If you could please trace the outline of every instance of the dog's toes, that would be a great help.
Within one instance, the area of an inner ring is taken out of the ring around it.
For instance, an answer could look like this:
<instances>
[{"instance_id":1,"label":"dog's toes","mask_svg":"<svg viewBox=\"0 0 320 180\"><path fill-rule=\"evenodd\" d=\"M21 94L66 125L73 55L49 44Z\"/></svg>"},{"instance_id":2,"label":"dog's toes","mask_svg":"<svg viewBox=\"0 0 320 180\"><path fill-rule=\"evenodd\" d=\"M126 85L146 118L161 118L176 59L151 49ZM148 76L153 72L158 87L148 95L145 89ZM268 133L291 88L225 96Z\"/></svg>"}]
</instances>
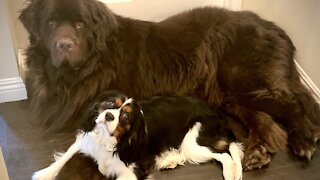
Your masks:
<instances>
[{"instance_id":1,"label":"dog's toes","mask_svg":"<svg viewBox=\"0 0 320 180\"><path fill-rule=\"evenodd\" d=\"M165 165L164 165L163 169L173 169L177 167L177 163L175 161L171 161L169 162Z\"/></svg>"},{"instance_id":2,"label":"dog's toes","mask_svg":"<svg viewBox=\"0 0 320 180\"><path fill-rule=\"evenodd\" d=\"M271 160L271 155L269 154L268 153L266 149L263 145L260 145L256 147L251 149L251 152L247 152L243 163L244 167L243 167L245 171L247 171L255 169L260 169L265 166L269 164Z\"/></svg>"},{"instance_id":3,"label":"dog's toes","mask_svg":"<svg viewBox=\"0 0 320 180\"><path fill-rule=\"evenodd\" d=\"M47 169L43 169L43 170L38 171L33 174L31 178L33 180L54 180L54 179L56 175L57 174Z\"/></svg>"},{"instance_id":4,"label":"dog's toes","mask_svg":"<svg viewBox=\"0 0 320 180\"><path fill-rule=\"evenodd\" d=\"M267 156L269 157L259 158L261 159L254 158L253 160L249 161L244 165L244 169L245 171L249 171L255 169L260 169L265 166L269 164L271 159L271 156Z\"/></svg>"},{"instance_id":5,"label":"dog's toes","mask_svg":"<svg viewBox=\"0 0 320 180\"><path fill-rule=\"evenodd\" d=\"M298 157L306 159L311 160L312 157L316 149L316 145L315 136L311 135L313 134L309 134L298 132L293 132L289 134L289 143L290 147L295 155L299 156Z\"/></svg>"}]
</instances>

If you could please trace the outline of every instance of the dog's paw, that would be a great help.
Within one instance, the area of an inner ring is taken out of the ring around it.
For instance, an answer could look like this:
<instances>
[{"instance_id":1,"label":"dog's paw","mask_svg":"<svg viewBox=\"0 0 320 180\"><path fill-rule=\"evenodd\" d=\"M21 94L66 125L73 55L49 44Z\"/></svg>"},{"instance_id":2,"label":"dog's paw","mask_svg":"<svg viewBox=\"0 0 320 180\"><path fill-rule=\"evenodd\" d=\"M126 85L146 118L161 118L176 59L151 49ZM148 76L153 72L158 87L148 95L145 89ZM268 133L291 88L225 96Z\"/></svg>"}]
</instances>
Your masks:
<instances>
[{"instance_id":1,"label":"dog's paw","mask_svg":"<svg viewBox=\"0 0 320 180\"><path fill-rule=\"evenodd\" d=\"M51 169L46 168L44 169L43 169L34 173L33 174L31 179L34 180L52 180L56 177L57 173L56 172L51 170Z\"/></svg>"},{"instance_id":2,"label":"dog's paw","mask_svg":"<svg viewBox=\"0 0 320 180\"><path fill-rule=\"evenodd\" d=\"M242 172L241 163L239 169L239 163L235 162L229 154L223 152L221 162L223 166L223 174L224 180L241 180L242 178Z\"/></svg>"},{"instance_id":3,"label":"dog's paw","mask_svg":"<svg viewBox=\"0 0 320 180\"><path fill-rule=\"evenodd\" d=\"M177 167L179 165L183 165L186 160L185 156L180 154L180 151L172 148L172 149L169 150L171 151L167 151L163 153L159 156L157 156L155 160L156 162L156 169L173 169Z\"/></svg>"},{"instance_id":4,"label":"dog's paw","mask_svg":"<svg viewBox=\"0 0 320 180\"><path fill-rule=\"evenodd\" d=\"M137 178L135 174L134 175L133 171L126 171L128 172L124 172L119 175L116 179L117 180L137 180Z\"/></svg>"},{"instance_id":5,"label":"dog's paw","mask_svg":"<svg viewBox=\"0 0 320 180\"><path fill-rule=\"evenodd\" d=\"M256 169L260 169L265 166L269 164L271 160L271 156L272 155L268 154L267 150L263 145L259 144L256 145L247 149L245 153L245 156L243 162L244 170L248 171L249 170Z\"/></svg>"},{"instance_id":6,"label":"dog's paw","mask_svg":"<svg viewBox=\"0 0 320 180\"><path fill-rule=\"evenodd\" d=\"M162 168L160 169L172 169L176 168L178 164L174 161L170 161L166 162L166 164L162 164Z\"/></svg>"},{"instance_id":7,"label":"dog's paw","mask_svg":"<svg viewBox=\"0 0 320 180\"><path fill-rule=\"evenodd\" d=\"M137 178L132 176L130 177L120 177L115 180L137 180Z\"/></svg>"},{"instance_id":8,"label":"dog's paw","mask_svg":"<svg viewBox=\"0 0 320 180\"><path fill-rule=\"evenodd\" d=\"M241 163L244 156L243 147L241 143L233 143L235 142L231 143L229 147L229 151L233 160L234 164L234 179L237 180L241 180L242 178L242 171L243 171L242 167L242 163Z\"/></svg>"},{"instance_id":9,"label":"dog's paw","mask_svg":"<svg viewBox=\"0 0 320 180\"><path fill-rule=\"evenodd\" d=\"M298 156L299 157L309 159L310 161L315 151L317 146L316 142L317 142L316 136L312 131L304 132L297 131L293 131L289 133L289 145L294 154Z\"/></svg>"}]
</instances>

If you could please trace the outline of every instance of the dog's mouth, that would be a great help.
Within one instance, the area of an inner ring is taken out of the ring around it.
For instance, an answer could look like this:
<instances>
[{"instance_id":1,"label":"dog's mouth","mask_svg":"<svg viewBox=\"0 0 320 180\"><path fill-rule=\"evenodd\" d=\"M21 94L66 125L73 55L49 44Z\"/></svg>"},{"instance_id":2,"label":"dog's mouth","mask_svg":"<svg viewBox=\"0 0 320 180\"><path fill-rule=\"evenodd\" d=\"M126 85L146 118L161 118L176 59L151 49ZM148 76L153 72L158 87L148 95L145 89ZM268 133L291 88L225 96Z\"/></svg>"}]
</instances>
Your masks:
<instances>
[{"instance_id":1,"label":"dog's mouth","mask_svg":"<svg viewBox=\"0 0 320 180\"><path fill-rule=\"evenodd\" d=\"M97 127L104 130L109 136L114 136L114 133L110 131L106 123L100 122L101 123L97 123L96 126Z\"/></svg>"},{"instance_id":2,"label":"dog's mouth","mask_svg":"<svg viewBox=\"0 0 320 180\"><path fill-rule=\"evenodd\" d=\"M62 51L64 52L57 52L55 56L55 62L59 62L61 63L57 63L56 66L59 66L65 62L68 62L70 58L71 54L70 56L70 52L66 51Z\"/></svg>"},{"instance_id":3,"label":"dog's mouth","mask_svg":"<svg viewBox=\"0 0 320 180\"><path fill-rule=\"evenodd\" d=\"M105 122L100 122L95 125L98 126L104 128L110 136L114 136L116 134L114 132L109 129L107 123Z\"/></svg>"},{"instance_id":4,"label":"dog's mouth","mask_svg":"<svg viewBox=\"0 0 320 180\"><path fill-rule=\"evenodd\" d=\"M66 67L70 68L74 70L77 70L85 64L86 58L85 52L81 51L80 47L77 45L76 44L73 48L67 49L60 49L56 47L58 45L54 45L57 43L52 43L51 48L51 55L52 65L56 68L60 69L64 67Z\"/></svg>"},{"instance_id":5,"label":"dog's mouth","mask_svg":"<svg viewBox=\"0 0 320 180\"><path fill-rule=\"evenodd\" d=\"M57 52L53 51L51 56L52 58L52 65L57 68L62 69L62 68L66 68L74 70L78 70L84 64L84 60L83 57L78 56L74 53L68 52Z\"/></svg>"}]
</instances>

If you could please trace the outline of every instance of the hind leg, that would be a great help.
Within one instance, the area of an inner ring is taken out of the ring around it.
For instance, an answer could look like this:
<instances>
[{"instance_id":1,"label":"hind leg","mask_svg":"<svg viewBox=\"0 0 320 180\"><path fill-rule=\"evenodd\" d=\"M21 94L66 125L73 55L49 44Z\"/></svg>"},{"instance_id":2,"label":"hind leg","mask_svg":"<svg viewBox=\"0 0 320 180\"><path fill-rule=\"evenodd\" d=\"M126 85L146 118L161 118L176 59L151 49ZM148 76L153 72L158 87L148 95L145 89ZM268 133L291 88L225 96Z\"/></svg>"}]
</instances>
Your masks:
<instances>
[{"instance_id":1,"label":"hind leg","mask_svg":"<svg viewBox=\"0 0 320 180\"><path fill-rule=\"evenodd\" d=\"M244 158L243 163L245 170L249 170L263 167L269 163L271 159L271 155L277 151L286 148L287 142L287 136L286 132L275 123L271 116L263 112L254 110L246 107L243 107L237 104L233 103L227 103L226 106L226 110L231 114L237 117L245 124L249 131L248 139L246 145Z\"/></svg>"},{"instance_id":2,"label":"hind leg","mask_svg":"<svg viewBox=\"0 0 320 180\"><path fill-rule=\"evenodd\" d=\"M314 153L316 147L316 143L319 138L320 131L319 125L316 124L310 115L309 116L304 107L308 107L308 103L313 101L305 102L297 95L291 92L278 90L274 91L266 90L263 92L260 91L255 97L248 98L248 96L237 99L247 99L247 101L237 101L243 104L244 106L254 108L254 109L268 113L275 117L287 129L289 146L296 155L300 157L304 157L310 159ZM306 97L308 96L302 94L300 96ZM319 109L315 109L313 110L319 111ZM250 94L253 95L254 93Z\"/></svg>"},{"instance_id":3,"label":"hind leg","mask_svg":"<svg viewBox=\"0 0 320 180\"><path fill-rule=\"evenodd\" d=\"M299 75L296 70L293 58L295 49L289 37L279 28L269 23L268 26L258 28L251 26L253 32L247 33L237 32L241 35L232 48L226 52L217 72L218 79L222 90L225 94L224 104L230 99L236 104L244 108L265 113L273 117L277 122L282 124L287 129L289 146L296 155L310 159L316 146L315 142L318 138L319 128L315 121L306 110L314 99L309 97L308 92L304 91L296 92L296 89L302 89L302 85L299 81ZM263 121L256 117L250 118L250 113L245 112L245 118L242 118L250 131L255 131ZM255 125L252 119L256 119L258 124ZM319 112L319 107L312 110ZM303 102L303 98L308 100ZM262 133L259 137L263 137ZM271 134L271 131L266 134Z\"/></svg>"},{"instance_id":4,"label":"hind leg","mask_svg":"<svg viewBox=\"0 0 320 180\"><path fill-rule=\"evenodd\" d=\"M316 97L313 97L311 92L303 85L298 81L299 82L296 82L294 88L293 89L293 93L301 106L307 117L313 130L315 139L313 140L318 141L320 137L320 100L319 98L317 102L315 98Z\"/></svg>"},{"instance_id":5,"label":"hind leg","mask_svg":"<svg viewBox=\"0 0 320 180\"><path fill-rule=\"evenodd\" d=\"M191 162L189 163L197 164L205 162L212 160L216 160L222 163L223 169L223 175L225 180L242 180L242 170L241 161L243 156L242 145L238 143L232 142L230 143L229 150L230 154L226 153L227 152L222 153L218 153L212 152L211 147L217 143L214 139L211 143L207 141L208 146L203 146L198 143L198 138L201 138L201 133L199 134L205 126L203 128L201 123L197 122L189 131L185 136L179 149L180 153L184 156L186 161Z\"/></svg>"}]
</instances>

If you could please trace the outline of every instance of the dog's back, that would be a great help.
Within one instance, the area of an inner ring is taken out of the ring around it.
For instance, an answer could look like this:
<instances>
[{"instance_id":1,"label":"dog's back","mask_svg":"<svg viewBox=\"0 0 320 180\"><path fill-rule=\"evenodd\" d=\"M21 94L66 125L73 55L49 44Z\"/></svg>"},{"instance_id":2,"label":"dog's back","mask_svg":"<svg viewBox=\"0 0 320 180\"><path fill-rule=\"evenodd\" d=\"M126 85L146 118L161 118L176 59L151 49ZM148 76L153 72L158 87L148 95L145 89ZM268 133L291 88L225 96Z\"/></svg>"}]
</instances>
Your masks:
<instances>
[{"instance_id":1,"label":"dog's back","mask_svg":"<svg viewBox=\"0 0 320 180\"><path fill-rule=\"evenodd\" d=\"M228 143L234 140L234 136L227 124L230 117L226 115L217 107L215 107L201 100L186 96L158 96L142 102L140 104L143 110L145 123L148 131L149 143L149 150L154 153L158 153L169 146L176 148L180 146L183 138L190 129L198 122L203 125L200 135L209 137L217 142L221 139L225 140ZM222 151L226 150L227 146L223 148L217 148L216 144L211 141L210 147L218 151ZM209 144L202 142L208 146Z\"/></svg>"}]
</instances>

